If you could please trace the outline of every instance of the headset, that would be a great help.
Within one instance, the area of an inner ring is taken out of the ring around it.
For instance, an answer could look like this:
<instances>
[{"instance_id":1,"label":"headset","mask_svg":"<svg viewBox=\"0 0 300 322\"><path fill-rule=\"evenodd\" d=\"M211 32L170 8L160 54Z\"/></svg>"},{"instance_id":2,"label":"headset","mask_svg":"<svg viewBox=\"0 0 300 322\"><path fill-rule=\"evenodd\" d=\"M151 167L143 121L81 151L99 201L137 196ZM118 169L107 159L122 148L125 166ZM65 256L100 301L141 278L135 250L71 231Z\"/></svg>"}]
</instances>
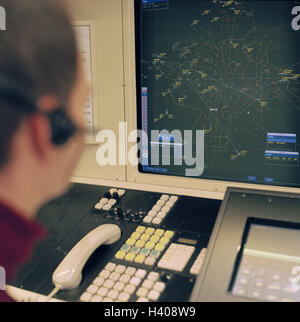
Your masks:
<instances>
[{"instance_id":1,"label":"headset","mask_svg":"<svg viewBox=\"0 0 300 322\"><path fill-rule=\"evenodd\" d=\"M51 130L51 141L53 145L60 146L64 145L68 142L70 138L74 136L78 129L74 122L73 122L61 107L52 112L46 113L39 111L36 105L27 95L20 91L12 88L0 87L0 98L11 102L15 104L15 106L24 109L28 113L40 113L45 115L49 119Z\"/></svg>"}]
</instances>

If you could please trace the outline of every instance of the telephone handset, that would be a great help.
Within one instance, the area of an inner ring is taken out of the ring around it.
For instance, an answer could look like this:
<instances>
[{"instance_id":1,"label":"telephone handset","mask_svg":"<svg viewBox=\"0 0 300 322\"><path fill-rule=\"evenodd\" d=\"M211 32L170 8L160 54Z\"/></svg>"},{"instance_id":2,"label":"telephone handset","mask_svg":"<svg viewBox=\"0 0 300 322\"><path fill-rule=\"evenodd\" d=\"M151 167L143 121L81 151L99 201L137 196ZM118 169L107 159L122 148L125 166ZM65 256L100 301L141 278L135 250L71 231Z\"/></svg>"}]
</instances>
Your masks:
<instances>
[{"instance_id":1,"label":"telephone handset","mask_svg":"<svg viewBox=\"0 0 300 322\"><path fill-rule=\"evenodd\" d=\"M89 233L78 242L67 255L60 264L57 268L53 274L52 279L55 289L48 296L47 300L51 299L58 291L63 290L69 290L78 287L82 279L82 270L87 261L94 251L103 244L107 245L112 244L119 240L121 236L121 232L120 228L116 225L110 224L106 224L98 227Z\"/></svg>"}]
</instances>

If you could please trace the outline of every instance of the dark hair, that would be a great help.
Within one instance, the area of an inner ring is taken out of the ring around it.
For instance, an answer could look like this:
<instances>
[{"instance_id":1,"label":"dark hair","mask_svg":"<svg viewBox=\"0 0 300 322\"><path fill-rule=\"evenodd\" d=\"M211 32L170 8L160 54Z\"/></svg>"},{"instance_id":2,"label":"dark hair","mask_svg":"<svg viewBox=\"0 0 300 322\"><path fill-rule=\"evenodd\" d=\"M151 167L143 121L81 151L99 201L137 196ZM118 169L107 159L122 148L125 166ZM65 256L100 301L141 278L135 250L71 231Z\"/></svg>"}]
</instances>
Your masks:
<instances>
[{"instance_id":1,"label":"dark hair","mask_svg":"<svg viewBox=\"0 0 300 322\"><path fill-rule=\"evenodd\" d=\"M77 70L77 53L74 33L67 10L61 0L0 0L0 5L6 10L6 31L0 31L0 87L7 87L16 89L24 93L33 101L46 94L51 94L57 97L61 105L66 104L76 78ZM8 160L12 138L26 114L21 105L17 107L6 99L0 97L0 170Z\"/></svg>"}]
</instances>

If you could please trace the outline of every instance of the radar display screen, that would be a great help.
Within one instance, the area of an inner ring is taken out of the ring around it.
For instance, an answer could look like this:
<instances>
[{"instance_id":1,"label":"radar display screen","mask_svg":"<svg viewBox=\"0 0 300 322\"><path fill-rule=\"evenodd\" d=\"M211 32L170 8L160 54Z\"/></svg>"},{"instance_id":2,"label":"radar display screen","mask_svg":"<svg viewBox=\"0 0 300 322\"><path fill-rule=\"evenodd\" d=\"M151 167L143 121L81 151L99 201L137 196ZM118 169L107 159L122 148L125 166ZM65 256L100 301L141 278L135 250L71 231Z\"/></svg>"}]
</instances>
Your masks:
<instances>
[{"instance_id":1,"label":"radar display screen","mask_svg":"<svg viewBox=\"0 0 300 322\"><path fill-rule=\"evenodd\" d=\"M139 172L192 177L197 178L271 185L300 186L299 157L300 145L300 4L295 1L263 1L139 0L135 2L138 127L145 134L141 140Z\"/></svg>"}]
</instances>

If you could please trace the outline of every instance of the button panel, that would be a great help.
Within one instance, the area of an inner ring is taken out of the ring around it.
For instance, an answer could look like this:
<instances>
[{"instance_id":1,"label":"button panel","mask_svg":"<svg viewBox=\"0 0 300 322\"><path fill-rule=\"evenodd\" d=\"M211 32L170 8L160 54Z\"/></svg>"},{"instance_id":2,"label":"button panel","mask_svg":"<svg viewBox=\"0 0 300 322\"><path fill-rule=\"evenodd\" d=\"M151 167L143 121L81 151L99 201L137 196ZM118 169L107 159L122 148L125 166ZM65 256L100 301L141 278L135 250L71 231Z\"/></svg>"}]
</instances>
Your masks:
<instances>
[{"instance_id":1,"label":"button panel","mask_svg":"<svg viewBox=\"0 0 300 322\"><path fill-rule=\"evenodd\" d=\"M150 266L154 265L162 252L170 242L174 235L174 231L170 231L161 229L156 229L151 227L139 226L136 229L126 241L119 251L115 254L115 258L120 260L124 260L128 262L134 262L138 264L142 264Z\"/></svg>"},{"instance_id":2,"label":"button panel","mask_svg":"<svg viewBox=\"0 0 300 322\"><path fill-rule=\"evenodd\" d=\"M100 199L100 200L94 207L95 210L110 211L113 207L118 201L121 197L123 197L126 192L125 190L121 189L111 188L105 195L105 196Z\"/></svg>"},{"instance_id":3,"label":"button panel","mask_svg":"<svg viewBox=\"0 0 300 322\"><path fill-rule=\"evenodd\" d=\"M109 219L116 221L126 221L130 222L139 223L143 222L147 224L151 224L157 226L162 224L166 217L171 211L177 201L178 201L179 197L174 195L171 196L166 194L161 195L160 199L156 203L149 211L136 211L124 210L118 205L118 201L123 197L126 191L122 189L112 188L100 200L94 207L96 213Z\"/></svg>"},{"instance_id":4,"label":"button panel","mask_svg":"<svg viewBox=\"0 0 300 322\"><path fill-rule=\"evenodd\" d=\"M131 204L126 201L118 203L127 191L115 188L111 188L100 200L95 207L94 213L103 217L117 222L122 221L139 224L133 232L127 238L124 243L114 255L112 262L108 263L82 295L80 300L84 302L123 302L134 301L141 302L158 301L161 295L164 291L168 282L174 274L164 270L183 272L192 255L195 251L196 247L180 244L175 238L175 232L171 230L160 229L159 225L161 225L172 211L180 197L175 195L162 194L156 202L152 201L152 208L148 210L151 204L145 205L145 209L137 206L135 210L121 209L127 205ZM200 269L199 266L204 257L202 252L197 258L190 270L186 273L193 275L197 275ZM158 271L148 271L153 269L157 267Z\"/></svg>"},{"instance_id":5,"label":"button panel","mask_svg":"<svg viewBox=\"0 0 300 322\"><path fill-rule=\"evenodd\" d=\"M179 197L177 196L162 195L161 197L147 214L143 220L143 222L149 224L160 225L169 213L174 206L177 201L178 201Z\"/></svg>"},{"instance_id":6,"label":"button panel","mask_svg":"<svg viewBox=\"0 0 300 322\"><path fill-rule=\"evenodd\" d=\"M110 262L106 266L99 274L93 282L80 297L80 302L127 302L131 299L140 302L146 302L157 301L166 287L166 283L160 280L160 273L153 271L148 272L144 269L141 269L131 266L120 265Z\"/></svg>"},{"instance_id":7,"label":"button panel","mask_svg":"<svg viewBox=\"0 0 300 322\"><path fill-rule=\"evenodd\" d=\"M192 255L195 250L194 246L183 245L183 244L172 243L167 250L158 263L157 267L161 268L182 272Z\"/></svg>"}]
</instances>

